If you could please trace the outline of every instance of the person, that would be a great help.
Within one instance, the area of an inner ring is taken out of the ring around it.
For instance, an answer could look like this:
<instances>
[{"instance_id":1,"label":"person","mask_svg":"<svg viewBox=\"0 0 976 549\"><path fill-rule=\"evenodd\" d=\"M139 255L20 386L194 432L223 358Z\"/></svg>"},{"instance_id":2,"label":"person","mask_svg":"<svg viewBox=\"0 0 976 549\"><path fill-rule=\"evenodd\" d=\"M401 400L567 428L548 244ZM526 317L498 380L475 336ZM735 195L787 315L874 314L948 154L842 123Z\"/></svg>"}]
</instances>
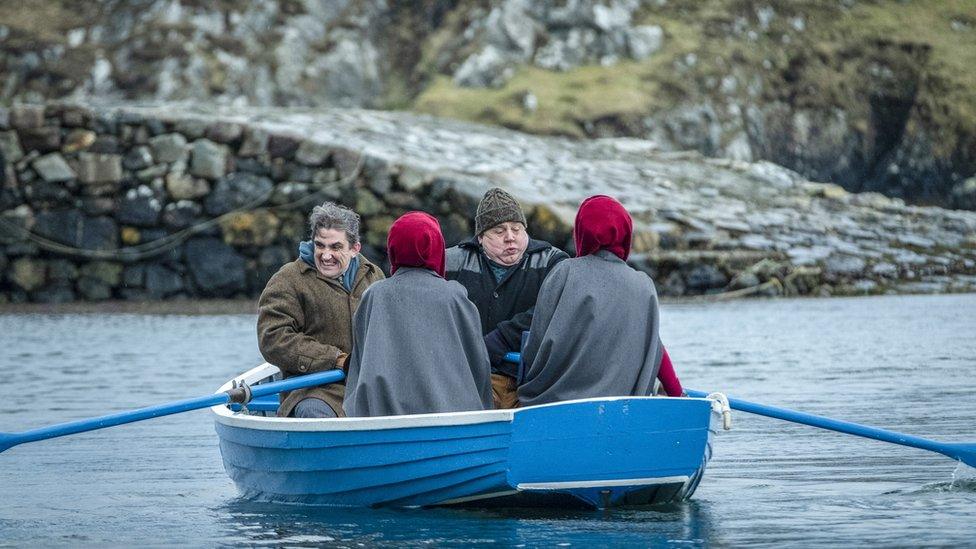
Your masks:
<instances>
[{"instance_id":1,"label":"person","mask_svg":"<svg viewBox=\"0 0 976 549\"><path fill-rule=\"evenodd\" d=\"M270 279L260 297L257 328L260 352L269 363L278 366L285 378L343 367L352 348L352 317L362 295L370 285L384 278L383 271L360 254L361 245L359 237L360 217L354 212L330 201L314 208L309 218L312 240L300 243L298 259L286 264ZM341 417L344 386L342 382L281 393L277 415L283 417Z\"/></svg>"},{"instance_id":2,"label":"person","mask_svg":"<svg viewBox=\"0 0 976 549\"><path fill-rule=\"evenodd\" d=\"M619 202L609 196L599 195L586 199L580 207L575 220L574 235L577 257L560 263L547 277L540 290L523 359L527 369L524 380L517 390L521 405L528 406L581 398L612 396L650 396L660 372L664 387L671 396L681 395L681 387L659 336L659 316L657 295L651 278L627 265L633 230L632 218Z\"/></svg>"},{"instance_id":3,"label":"person","mask_svg":"<svg viewBox=\"0 0 976 549\"><path fill-rule=\"evenodd\" d=\"M520 352L522 332L529 329L536 298L543 281L554 266L569 256L548 242L530 238L526 228L526 218L518 202L510 194L499 188L492 188L485 193L477 208L475 219L475 236L447 250L446 267L446 278L458 282L466 288L469 299L476 305L480 316L485 345L491 361L493 394L496 408L512 408L517 406L516 382L518 375L518 366L502 360L507 352Z\"/></svg>"},{"instance_id":4,"label":"person","mask_svg":"<svg viewBox=\"0 0 976 549\"><path fill-rule=\"evenodd\" d=\"M388 255L391 267L391 277L374 285L365 293L354 318L354 344L349 363L344 409L348 417L359 417L463 411L491 409L492 401L488 355L483 343L478 313L460 283L444 280L445 258L444 240L437 219L423 212L410 212L395 220L388 233Z\"/></svg>"}]
</instances>

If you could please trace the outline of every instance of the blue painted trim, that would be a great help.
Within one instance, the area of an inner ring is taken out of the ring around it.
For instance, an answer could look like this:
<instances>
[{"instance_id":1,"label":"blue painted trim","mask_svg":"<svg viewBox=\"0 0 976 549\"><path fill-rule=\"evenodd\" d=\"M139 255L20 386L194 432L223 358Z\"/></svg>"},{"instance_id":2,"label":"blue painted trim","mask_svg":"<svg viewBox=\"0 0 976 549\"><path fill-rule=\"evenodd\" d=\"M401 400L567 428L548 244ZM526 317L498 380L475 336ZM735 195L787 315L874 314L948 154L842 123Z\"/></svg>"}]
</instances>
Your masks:
<instances>
[{"instance_id":1,"label":"blue painted trim","mask_svg":"<svg viewBox=\"0 0 976 549\"><path fill-rule=\"evenodd\" d=\"M811 426L833 431L935 452L963 462L969 466L976 467L976 443L945 443L897 432L816 415L732 398L728 398L730 408L754 414ZM708 396L705 392L689 389L685 391L689 396L702 398Z\"/></svg>"}]
</instances>

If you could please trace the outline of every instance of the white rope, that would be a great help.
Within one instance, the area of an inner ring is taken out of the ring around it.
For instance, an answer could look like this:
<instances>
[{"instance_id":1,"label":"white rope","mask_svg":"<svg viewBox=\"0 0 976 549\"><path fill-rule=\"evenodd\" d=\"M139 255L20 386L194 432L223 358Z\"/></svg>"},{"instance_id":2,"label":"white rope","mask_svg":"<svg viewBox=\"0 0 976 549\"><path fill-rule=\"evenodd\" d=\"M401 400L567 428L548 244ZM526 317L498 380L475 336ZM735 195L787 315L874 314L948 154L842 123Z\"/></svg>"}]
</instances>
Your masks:
<instances>
[{"instance_id":1,"label":"white rope","mask_svg":"<svg viewBox=\"0 0 976 549\"><path fill-rule=\"evenodd\" d=\"M714 392L706 396L706 399L711 400L712 410L713 412L722 414L723 420L723 426L724 430L730 430L732 425L731 410L727 396L719 392Z\"/></svg>"}]
</instances>

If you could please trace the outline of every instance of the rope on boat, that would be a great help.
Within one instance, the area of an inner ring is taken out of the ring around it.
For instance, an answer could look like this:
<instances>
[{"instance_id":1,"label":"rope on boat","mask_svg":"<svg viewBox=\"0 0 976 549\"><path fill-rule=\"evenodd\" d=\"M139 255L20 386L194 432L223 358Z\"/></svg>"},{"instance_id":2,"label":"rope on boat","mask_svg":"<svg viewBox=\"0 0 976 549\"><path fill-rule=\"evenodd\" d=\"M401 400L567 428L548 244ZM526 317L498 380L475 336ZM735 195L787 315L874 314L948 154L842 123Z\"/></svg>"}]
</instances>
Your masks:
<instances>
[{"instance_id":1,"label":"rope on boat","mask_svg":"<svg viewBox=\"0 0 976 549\"><path fill-rule=\"evenodd\" d=\"M711 400L712 410L717 413L721 414L723 418L723 426L724 430L730 430L732 425L731 410L728 398L722 393L718 392L714 392L707 395L706 399Z\"/></svg>"}]
</instances>

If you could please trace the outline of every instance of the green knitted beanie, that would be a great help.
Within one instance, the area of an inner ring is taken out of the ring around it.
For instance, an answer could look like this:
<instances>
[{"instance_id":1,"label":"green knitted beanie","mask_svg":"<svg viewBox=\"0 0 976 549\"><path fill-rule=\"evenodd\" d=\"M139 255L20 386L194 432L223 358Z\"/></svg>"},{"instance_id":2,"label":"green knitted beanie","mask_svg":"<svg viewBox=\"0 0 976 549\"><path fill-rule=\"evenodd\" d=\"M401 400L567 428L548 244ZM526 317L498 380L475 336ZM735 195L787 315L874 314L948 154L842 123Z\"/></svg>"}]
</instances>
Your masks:
<instances>
[{"instance_id":1,"label":"green knitted beanie","mask_svg":"<svg viewBox=\"0 0 976 549\"><path fill-rule=\"evenodd\" d=\"M479 236L496 225L506 222L518 222L526 225L526 218L519 204L512 195L497 187L487 191L478 206L475 219L475 234Z\"/></svg>"}]
</instances>

